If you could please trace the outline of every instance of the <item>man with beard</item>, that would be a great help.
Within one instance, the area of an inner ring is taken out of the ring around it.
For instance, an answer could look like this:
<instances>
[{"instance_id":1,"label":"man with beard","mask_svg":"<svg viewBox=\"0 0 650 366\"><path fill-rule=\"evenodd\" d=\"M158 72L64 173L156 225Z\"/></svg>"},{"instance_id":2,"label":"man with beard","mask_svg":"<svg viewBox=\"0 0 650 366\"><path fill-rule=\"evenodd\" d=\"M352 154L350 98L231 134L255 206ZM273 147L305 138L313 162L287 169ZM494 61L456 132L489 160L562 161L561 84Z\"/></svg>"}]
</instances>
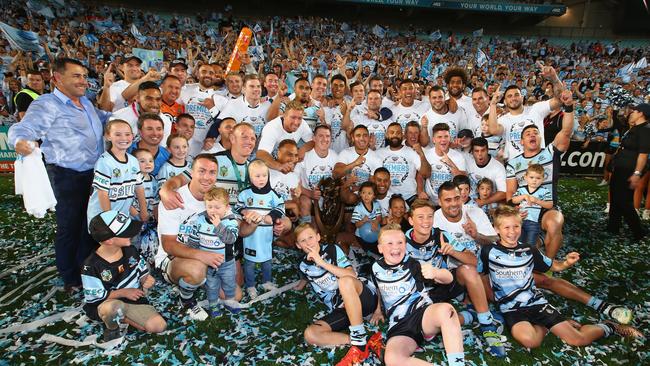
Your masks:
<instances>
[{"instance_id":1,"label":"man with beard","mask_svg":"<svg viewBox=\"0 0 650 366\"><path fill-rule=\"evenodd\" d=\"M519 88L515 85L508 86L505 91L505 103L509 112L497 118L496 109L496 97L500 97L500 93L497 91L491 100L495 106L495 114L492 113L492 108L490 108L490 116L488 126L488 132L493 135L502 135L505 142L505 157L509 159L515 157L523 152L521 137L523 129L528 126L534 124L541 133L541 147L545 146L544 135L544 118L552 111L558 110L562 104L559 99L559 97L565 89L563 84L558 78L554 68L549 66L543 66L543 73L544 77L549 78L553 84L553 91L555 96L551 99L535 103L531 106L523 106L523 97Z\"/></svg>"},{"instance_id":2,"label":"man with beard","mask_svg":"<svg viewBox=\"0 0 650 366\"><path fill-rule=\"evenodd\" d=\"M394 122L387 127L386 137L388 145L384 148L378 150L378 155L382 162L382 166L389 170L391 177L391 185L395 193L401 194L405 200L409 205L417 196L416 173L427 178L431 173L431 168L424 155L419 155L413 148L402 145L403 136L401 124Z\"/></svg>"},{"instance_id":3,"label":"man with beard","mask_svg":"<svg viewBox=\"0 0 650 366\"><path fill-rule=\"evenodd\" d=\"M391 179L390 172L384 167L382 166L376 169L371 179L376 185L377 191L376 195L376 199L379 203L382 210L382 217L389 217L389 207L391 197L395 194L391 189Z\"/></svg>"},{"instance_id":4,"label":"man with beard","mask_svg":"<svg viewBox=\"0 0 650 366\"><path fill-rule=\"evenodd\" d=\"M429 103L416 100L415 98L416 94L415 85L411 79L404 79L399 88L401 98L398 104L391 106L392 116L391 120L400 124L401 128L404 129L407 123L412 120L420 121L422 117L430 107Z\"/></svg>"},{"instance_id":5,"label":"man with beard","mask_svg":"<svg viewBox=\"0 0 650 366\"><path fill-rule=\"evenodd\" d=\"M356 126L362 125L366 127L371 137L370 142L370 148L373 150L378 150L384 147L386 143L386 131L387 127L390 123L390 121L379 121L382 96L377 90L370 90L367 97L367 108L365 113L359 113L355 112L361 107L357 106L356 108L348 107L345 114L343 124L349 135Z\"/></svg>"},{"instance_id":6,"label":"man with beard","mask_svg":"<svg viewBox=\"0 0 650 366\"><path fill-rule=\"evenodd\" d=\"M221 96L226 96L228 92L228 89L226 85L225 77L225 73L224 66L218 63L211 63L210 65L213 69L214 73L213 84L214 90L215 88L215 93Z\"/></svg>"},{"instance_id":7,"label":"man with beard","mask_svg":"<svg viewBox=\"0 0 650 366\"><path fill-rule=\"evenodd\" d=\"M313 140L313 149L305 154L303 160L299 164L299 169L301 176L302 193L300 197L300 222L311 222L311 213L313 203L317 204L321 197L321 193L318 187L321 180L325 178L331 177L334 167L338 161L338 155L334 151L330 149L331 143L331 128L327 125L318 125L314 131Z\"/></svg>"},{"instance_id":8,"label":"man with beard","mask_svg":"<svg viewBox=\"0 0 650 366\"><path fill-rule=\"evenodd\" d=\"M297 100L293 100L287 104L286 109L283 115L268 122L264 127L262 131L256 156L265 162L269 168L281 171L285 173L292 170L291 165L279 163L274 157L280 142L286 139L293 139L297 144L303 143L299 150L299 158L302 159L307 151L311 150L314 145L312 131L303 119L304 108L302 103Z\"/></svg>"},{"instance_id":9,"label":"man with beard","mask_svg":"<svg viewBox=\"0 0 650 366\"><path fill-rule=\"evenodd\" d=\"M342 127L344 116L347 112L348 106L344 100L345 90L345 78L341 75L336 74L332 77L330 85L332 97L328 102L321 104L321 110L323 110L325 122L330 126L332 134L332 148L335 152L339 153L349 146L346 132Z\"/></svg>"},{"instance_id":10,"label":"man with beard","mask_svg":"<svg viewBox=\"0 0 650 366\"><path fill-rule=\"evenodd\" d=\"M463 126L467 126L467 121L470 111L472 111L472 99L464 94L467 85L468 77L464 69L459 67L449 67L445 72L444 77L445 83L449 92L449 96L455 100L459 108L462 108L461 115L461 123Z\"/></svg>"},{"instance_id":11,"label":"man with beard","mask_svg":"<svg viewBox=\"0 0 650 366\"><path fill-rule=\"evenodd\" d=\"M544 174L543 181L541 186L551 192L554 205L552 209L542 211L539 216L539 221L543 230L546 234L544 241L546 256L553 259L562 245L562 230L565 219L557 206L557 186L559 170L561 163L561 155L568 149L574 120L573 113L573 102L571 91L565 90L561 96L564 112L562 128L553 141L543 148L542 140L543 136L537 124L530 124L522 129L521 135L522 153L509 159L506 168L506 199L510 201L518 188L528 186L525 177L527 167L531 164L541 164L544 168ZM490 109L491 116L496 107L491 104Z\"/></svg>"},{"instance_id":12,"label":"man with beard","mask_svg":"<svg viewBox=\"0 0 650 366\"><path fill-rule=\"evenodd\" d=\"M182 84L179 78L173 75L169 74L163 78L161 85L162 95L162 103L160 107L160 112L169 118L170 120L175 121L177 117L185 112L185 108L183 104L179 102ZM175 126L172 126L172 133L175 129Z\"/></svg>"},{"instance_id":13,"label":"man with beard","mask_svg":"<svg viewBox=\"0 0 650 366\"><path fill-rule=\"evenodd\" d=\"M425 156L431 167L431 174L427 178L424 185L424 190L434 205L439 205L437 190L444 182L451 181L456 175L465 175L466 165L464 155L460 152L456 150L450 149L450 139L449 126L444 123L439 123L434 125L432 130L433 140L433 147L426 150Z\"/></svg>"},{"instance_id":14,"label":"man with beard","mask_svg":"<svg viewBox=\"0 0 650 366\"><path fill-rule=\"evenodd\" d=\"M375 151L369 149L369 130L363 125L358 125L353 129L351 134L353 146L341 151L338 156L338 161L334 167L333 174L334 179L345 176L347 180L353 177L356 181L354 185L357 186L369 180L377 168L381 167L381 162ZM351 204L357 202L348 202Z\"/></svg>"},{"instance_id":15,"label":"man with beard","mask_svg":"<svg viewBox=\"0 0 650 366\"><path fill-rule=\"evenodd\" d=\"M199 83L191 84L187 84L181 93L181 98L186 108L186 112L192 115L195 120L195 132L189 143L188 155L192 157L197 155L203 148L204 142L210 127L213 122L213 117L216 117L227 103L228 99L222 96L215 94L214 84L215 78L215 73L213 67L207 64L201 64L198 69Z\"/></svg>"},{"instance_id":16,"label":"man with beard","mask_svg":"<svg viewBox=\"0 0 650 366\"><path fill-rule=\"evenodd\" d=\"M126 121L130 124L132 131L137 131L137 124L140 114L148 113L159 114L164 124L163 135L160 143L164 146L167 138L171 133L172 125L172 121L167 115L160 113L161 103L161 93L160 89L156 83L151 81L147 81L140 84L136 101L130 105L113 113L110 120L117 119Z\"/></svg>"},{"instance_id":17,"label":"man with beard","mask_svg":"<svg viewBox=\"0 0 650 366\"><path fill-rule=\"evenodd\" d=\"M423 146L430 146L432 142L431 139L433 127L440 123L446 124L449 128L449 133L453 149L458 146L456 140L458 132L466 127L462 124L463 113L460 109L454 113L450 111L445 101L444 90L440 87L434 85L429 91L429 100L431 107L424 115L421 119L422 128L420 134L420 144Z\"/></svg>"},{"instance_id":18,"label":"man with beard","mask_svg":"<svg viewBox=\"0 0 650 366\"><path fill-rule=\"evenodd\" d=\"M242 122L249 123L254 129L258 139L266 122L266 115L271 103L267 102L262 102L261 97L261 84L258 76L254 74L248 74L244 80L244 95L228 102L219 116L220 119L233 118L237 123Z\"/></svg>"},{"instance_id":19,"label":"man with beard","mask_svg":"<svg viewBox=\"0 0 650 366\"><path fill-rule=\"evenodd\" d=\"M319 103L311 98L311 87L308 80L305 78L299 78L295 81L294 88L295 97L292 99L298 102L303 106L303 119L307 124L309 128L313 131L320 119L319 112L320 108ZM279 114L284 112L287 107L288 100L291 100L291 95L290 97L276 98L269 109L267 116L267 120L275 119ZM284 94L286 86L280 86L280 94Z\"/></svg>"}]
</instances>

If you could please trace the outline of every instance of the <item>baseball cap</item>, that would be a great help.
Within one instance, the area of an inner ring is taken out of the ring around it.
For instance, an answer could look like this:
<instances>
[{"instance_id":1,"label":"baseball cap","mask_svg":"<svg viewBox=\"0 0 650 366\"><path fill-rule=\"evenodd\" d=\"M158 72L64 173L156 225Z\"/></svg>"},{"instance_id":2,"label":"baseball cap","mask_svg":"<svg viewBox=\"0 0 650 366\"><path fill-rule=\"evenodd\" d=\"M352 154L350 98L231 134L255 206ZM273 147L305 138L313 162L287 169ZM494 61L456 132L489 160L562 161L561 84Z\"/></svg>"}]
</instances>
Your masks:
<instances>
[{"instance_id":1,"label":"baseball cap","mask_svg":"<svg viewBox=\"0 0 650 366\"><path fill-rule=\"evenodd\" d=\"M474 137L474 136L473 132L469 129L463 129L458 132L457 137L462 139L465 138L469 138L473 139Z\"/></svg>"},{"instance_id":2,"label":"baseball cap","mask_svg":"<svg viewBox=\"0 0 650 366\"><path fill-rule=\"evenodd\" d=\"M132 54L125 54L123 57L122 63L126 63L131 60L137 60L139 64L142 64L143 61L138 57Z\"/></svg>"},{"instance_id":3,"label":"baseball cap","mask_svg":"<svg viewBox=\"0 0 650 366\"><path fill-rule=\"evenodd\" d=\"M106 211L96 216L90 221L89 228L90 234L95 241L100 242L116 237L125 238L129 238L133 237L139 233L142 226L142 222L133 220L123 213L113 210Z\"/></svg>"},{"instance_id":4,"label":"baseball cap","mask_svg":"<svg viewBox=\"0 0 650 366\"><path fill-rule=\"evenodd\" d=\"M646 103L642 103L640 104L634 105L629 109L634 110L641 112L646 118L650 118L650 104Z\"/></svg>"},{"instance_id":5,"label":"baseball cap","mask_svg":"<svg viewBox=\"0 0 650 366\"><path fill-rule=\"evenodd\" d=\"M170 69L176 67L174 66L182 65L187 71L188 67L185 61L181 59L174 59L170 64Z\"/></svg>"}]
</instances>

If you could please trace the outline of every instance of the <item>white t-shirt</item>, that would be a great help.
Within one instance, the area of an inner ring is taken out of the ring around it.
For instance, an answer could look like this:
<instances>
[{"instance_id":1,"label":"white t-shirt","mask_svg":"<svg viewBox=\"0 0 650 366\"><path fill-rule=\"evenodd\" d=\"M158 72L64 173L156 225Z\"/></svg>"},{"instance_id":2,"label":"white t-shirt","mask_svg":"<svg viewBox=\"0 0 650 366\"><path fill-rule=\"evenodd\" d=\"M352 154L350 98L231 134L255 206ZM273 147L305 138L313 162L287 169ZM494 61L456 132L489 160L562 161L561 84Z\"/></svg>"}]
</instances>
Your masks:
<instances>
[{"instance_id":1,"label":"white t-shirt","mask_svg":"<svg viewBox=\"0 0 650 366\"><path fill-rule=\"evenodd\" d=\"M423 115L428 119L427 133L428 132L430 139L427 146L433 146L432 140L433 136L433 128L436 124L440 123L444 123L448 125L449 129L450 137L452 141L457 137L459 131L465 127L461 125L461 115L462 111L458 111L454 113L448 112L444 114L440 114L436 112L431 108Z\"/></svg>"},{"instance_id":2,"label":"white t-shirt","mask_svg":"<svg viewBox=\"0 0 650 366\"><path fill-rule=\"evenodd\" d=\"M272 188L285 202L293 199L291 192L292 189L296 189L300 183L300 178L299 173L295 170L286 174L281 172L281 171L270 169L269 179Z\"/></svg>"},{"instance_id":3,"label":"white t-shirt","mask_svg":"<svg viewBox=\"0 0 650 366\"><path fill-rule=\"evenodd\" d=\"M506 192L506 175L505 166L496 159L491 156L489 161L485 166L481 167L478 166L473 158L467 159L467 170L471 183L472 194L476 197L478 196L477 185L480 180L484 178L488 178L492 181L497 192Z\"/></svg>"},{"instance_id":4,"label":"white t-shirt","mask_svg":"<svg viewBox=\"0 0 650 366\"><path fill-rule=\"evenodd\" d=\"M480 207L464 205L462 207L462 216L459 222L451 223L444 215L442 209L436 211L434 215L434 221L433 226L445 231L453 238L451 243L456 251L468 250L477 255L479 247L474 239L468 235L462 227L467 221L467 216L476 224L477 232L485 236L496 236L497 234L487 216Z\"/></svg>"},{"instance_id":5,"label":"white t-shirt","mask_svg":"<svg viewBox=\"0 0 650 366\"><path fill-rule=\"evenodd\" d=\"M111 115L110 120L120 119L128 122L132 129L134 137L138 135L139 131L137 125L139 114L137 110L136 103L132 104L115 112ZM172 123L168 115L161 113L159 115L163 121L163 137L159 145L166 148L166 143L167 139L171 133Z\"/></svg>"},{"instance_id":6,"label":"white t-shirt","mask_svg":"<svg viewBox=\"0 0 650 366\"><path fill-rule=\"evenodd\" d=\"M386 195L383 199L375 199L378 201L382 211L382 216L385 217L389 217L390 200L394 193L389 187L389 189ZM405 208L408 213L409 208L408 203L405 202Z\"/></svg>"},{"instance_id":7,"label":"white t-shirt","mask_svg":"<svg viewBox=\"0 0 650 366\"><path fill-rule=\"evenodd\" d=\"M413 106L406 107L401 104L395 105L391 107L393 114L390 121L398 122L402 127L403 132L407 123L411 121L415 121L420 122L422 117L427 111L431 106L428 101L422 101L414 100Z\"/></svg>"},{"instance_id":8,"label":"white t-shirt","mask_svg":"<svg viewBox=\"0 0 650 366\"><path fill-rule=\"evenodd\" d=\"M489 114L489 109L485 111L484 115L479 114L473 107L470 111L465 111L468 119L465 128L470 129L473 133L475 137L479 137L482 135L481 122L483 116Z\"/></svg>"},{"instance_id":9,"label":"white t-shirt","mask_svg":"<svg viewBox=\"0 0 650 366\"><path fill-rule=\"evenodd\" d=\"M314 190L322 178L331 177L335 165L338 161L338 155L334 151L330 149L326 157L320 157L313 148L312 150L306 153L303 161L299 163L296 170L300 169L301 185L310 190Z\"/></svg>"},{"instance_id":10,"label":"white t-shirt","mask_svg":"<svg viewBox=\"0 0 650 366\"><path fill-rule=\"evenodd\" d=\"M112 83L109 90L110 97L110 101L114 104L113 105L112 113L117 111L128 106L128 102L122 96L122 92L131 84L125 80L122 80Z\"/></svg>"},{"instance_id":11,"label":"white t-shirt","mask_svg":"<svg viewBox=\"0 0 650 366\"><path fill-rule=\"evenodd\" d=\"M439 205L437 190L444 182L453 180L453 176L450 168L441 161L442 156L440 156L435 152L435 148L424 149L425 156L431 167L431 176L425 181L425 191L431 199L435 205ZM465 159L462 153L456 150L450 149L447 155L460 171L466 171L466 164Z\"/></svg>"},{"instance_id":12,"label":"white t-shirt","mask_svg":"<svg viewBox=\"0 0 650 366\"><path fill-rule=\"evenodd\" d=\"M205 203L196 199L191 193L189 189L188 183L177 190L183 200L184 208L179 208L172 210L167 210L163 204L159 205L158 218L158 228L159 240L161 244L155 257L155 264L157 268L160 264L168 255L165 251L162 245L162 235L170 235L189 234L188 229L184 225L190 216L205 211Z\"/></svg>"},{"instance_id":13,"label":"white t-shirt","mask_svg":"<svg viewBox=\"0 0 650 366\"><path fill-rule=\"evenodd\" d=\"M230 117L235 119L236 123L246 122L252 125L258 139L266 122L266 115L271 103L269 102L262 102L253 108L247 101L245 101L243 96L238 98L230 100L224 107L219 116L220 119Z\"/></svg>"},{"instance_id":14,"label":"white t-shirt","mask_svg":"<svg viewBox=\"0 0 650 366\"><path fill-rule=\"evenodd\" d=\"M215 94L215 90L211 89L203 90L199 88L198 84L193 84L186 87L181 94L181 98L185 104L186 113L192 115L195 119L195 128L194 133L189 142L188 156L194 157L199 154L202 149L203 144L211 125L214 121L212 118L217 116L225 106L229 99ZM215 104L213 108L209 109L202 104L205 98L211 98Z\"/></svg>"},{"instance_id":15,"label":"white t-shirt","mask_svg":"<svg viewBox=\"0 0 650 366\"><path fill-rule=\"evenodd\" d=\"M353 168L352 173L357 177L357 181L356 185L359 185L369 180L369 179L374 173L375 169L381 167L381 161L375 151L368 150L365 155L365 162L361 165ZM350 147L345 149L338 154L338 161L346 165L351 163L356 160L359 156L354 147Z\"/></svg>"},{"instance_id":16,"label":"white t-shirt","mask_svg":"<svg viewBox=\"0 0 650 366\"><path fill-rule=\"evenodd\" d=\"M401 194L406 201L417 193L417 186L415 178L417 172L421 167L421 161L419 156L411 147L403 146L398 150L392 151L389 146L376 151L381 161L381 165L389 171L391 176L391 187L394 193Z\"/></svg>"},{"instance_id":17,"label":"white t-shirt","mask_svg":"<svg viewBox=\"0 0 650 366\"><path fill-rule=\"evenodd\" d=\"M311 141L313 137L313 133L312 131L304 120L301 123L298 129L294 132L289 133L284 129L281 116L268 122L264 127L261 134L258 150L263 150L274 156L280 142L286 139L293 139L299 146L306 142Z\"/></svg>"},{"instance_id":18,"label":"white t-shirt","mask_svg":"<svg viewBox=\"0 0 650 366\"><path fill-rule=\"evenodd\" d=\"M503 136L505 143L505 158L511 158L523 153L523 148L521 142L521 134L523 129L528 125L535 124L539 129L541 140L541 148L545 147L544 134L544 127L543 120L551 111L550 100L535 103L531 106L524 106L523 114L515 115L508 113L498 118L498 123L504 127Z\"/></svg>"},{"instance_id":19,"label":"white t-shirt","mask_svg":"<svg viewBox=\"0 0 650 366\"><path fill-rule=\"evenodd\" d=\"M375 136L375 145L370 147L375 150L378 150L386 146L385 143L385 136L388 125L392 122L390 120L382 121L377 120L369 118L366 114L355 114L354 118L351 117L351 121L353 122L353 126L363 125L367 127L370 136Z\"/></svg>"}]
</instances>

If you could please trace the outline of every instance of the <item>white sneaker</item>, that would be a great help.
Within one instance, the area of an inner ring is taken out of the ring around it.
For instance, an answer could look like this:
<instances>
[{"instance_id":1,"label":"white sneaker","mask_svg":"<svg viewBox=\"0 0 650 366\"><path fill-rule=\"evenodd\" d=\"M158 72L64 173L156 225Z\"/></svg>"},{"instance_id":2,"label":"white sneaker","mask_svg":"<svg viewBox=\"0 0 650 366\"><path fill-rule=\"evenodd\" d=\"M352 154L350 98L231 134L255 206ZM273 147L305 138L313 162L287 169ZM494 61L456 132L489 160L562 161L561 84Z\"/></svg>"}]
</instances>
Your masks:
<instances>
[{"instance_id":1,"label":"white sneaker","mask_svg":"<svg viewBox=\"0 0 650 366\"><path fill-rule=\"evenodd\" d=\"M605 213L609 213L610 207L610 203L608 203L607 202L606 207L604 210Z\"/></svg>"},{"instance_id":2,"label":"white sneaker","mask_svg":"<svg viewBox=\"0 0 650 366\"><path fill-rule=\"evenodd\" d=\"M650 210L648 209L644 210L644 211L642 215L642 219L645 220L650 220Z\"/></svg>"},{"instance_id":3,"label":"white sneaker","mask_svg":"<svg viewBox=\"0 0 650 366\"><path fill-rule=\"evenodd\" d=\"M248 295L251 301L252 300L257 299L258 295L257 291L255 287L248 287L246 290Z\"/></svg>"},{"instance_id":4,"label":"white sneaker","mask_svg":"<svg viewBox=\"0 0 650 366\"><path fill-rule=\"evenodd\" d=\"M262 288L266 291L271 291L277 289L277 287L274 283L270 282L265 282L267 283L262 284Z\"/></svg>"},{"instance_id":5,"label":"white sneaker","mask_svg":"<svg viewBox=\"0 0 650 366\"><path fill-rule=\"evenodd\" d=\"M603 179L597 186L601 187L604 186L608 185L609 182Z\"/></svg>"},{"instance_id":6,"label":"white sneaker","mask_svg":"<svg viewBox=\"0 0 650 366\"><path fill-rule=\"evenodd\" d=\"M208 313L198 304L188 309L187 312L189 315L190 319L198 321L203 321L207 319L208 317Z\"/></svg>"}]
</instances>

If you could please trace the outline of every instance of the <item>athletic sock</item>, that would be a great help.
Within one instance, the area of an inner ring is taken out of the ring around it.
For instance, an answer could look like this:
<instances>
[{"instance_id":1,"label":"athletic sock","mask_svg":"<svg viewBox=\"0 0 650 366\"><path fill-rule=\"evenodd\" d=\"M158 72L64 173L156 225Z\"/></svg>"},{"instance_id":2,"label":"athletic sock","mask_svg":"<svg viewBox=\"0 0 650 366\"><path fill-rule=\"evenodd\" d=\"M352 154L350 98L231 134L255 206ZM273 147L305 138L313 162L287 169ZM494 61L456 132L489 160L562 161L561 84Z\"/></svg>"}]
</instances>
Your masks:
<instances>
[{"instance_id":1,"label":"athletic sock","mask_svg":"<svg viewBox=\"0 0 650 366\"><path fill-rule=\"evenodd\" d=\"M471 312L470 312L466 310L462 310L459 315L461 315L463 319L463 324L461 325L470 325L474 322L474 318Z\"/></svg>"},{"instance_id":2,"label":"athletic sock","mask_svg":"<svg viewBox=\"0 0 650 366\"><path fill-rule=\"evenodd\" d=\"M481 325L491 325L494 323L494 319L490 311L488 310L487 312L479 313L477 314L478 320Z\"/></svg>"},{"instance_id":3,"label":"athletic sock","mask_svg":"<svg viewBox=\"0 0 650 366\"><path fill-rule=\"evenodd\" d=\"M365 348L367 341L367 337L365 328L363 324L358 325L349 325L351 344L360 348Z\"/></svg>"},{"instance_id":4,"label":"athletic sock","mask_svg":"<svg viewBox=\"0 0 650 366\"><path fill-rule=\"evenodd\" d=\"M604 337L608 337L613 333L613 329L607 324L601 323L599 323L594 325L604 330Z\"/></svg>"},{"instance_id":5,"label":"athletic sock","mask_svg":"<svg viewBox=\"0 0 650 366\"><path fill-rule=\"evenodd\" d=\"M597 311L601 312L603 310L599 309L605 304L608 304L602 300L594 296L591 296L586 305Z\"/></svg>"},{"instance_id":6,"label":"athletic sock","mask_svg":"<svg viewBox=\"0 0 650 366\"><path fill-rule=\"evenodd\" d=\"M451 366L463 366L465 365L464 352L459 352L457 353L448 353L447 355L448 361L448 365Z\"/></svg>"},{"instance_id":7,"label":"athletic sock","mask_svg":"<svg viewBox=\"0 0 650 366\"><path fill-rule=\"evenodd\" d=\"M182 278L180 278L178 282L179 286L180 295L183 300L188 300L192 298L195 291L205 283L205 278L203 282L197 285L193 285L188 283Z\"/></svg>"}]
</instances>

